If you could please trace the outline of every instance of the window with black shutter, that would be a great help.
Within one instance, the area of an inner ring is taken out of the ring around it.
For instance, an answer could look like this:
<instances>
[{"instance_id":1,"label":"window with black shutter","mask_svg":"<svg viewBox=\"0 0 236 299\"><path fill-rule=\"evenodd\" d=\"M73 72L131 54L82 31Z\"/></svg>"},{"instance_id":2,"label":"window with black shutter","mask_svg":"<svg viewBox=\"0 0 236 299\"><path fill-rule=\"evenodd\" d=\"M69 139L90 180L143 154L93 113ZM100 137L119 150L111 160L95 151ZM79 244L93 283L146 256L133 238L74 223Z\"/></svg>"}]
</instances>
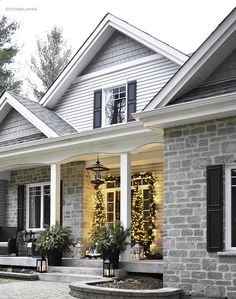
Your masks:
<instances>
[{"instance_id":1,"label":"window with black shutter","mask_svg":"<svg viewBox=\"0 0 236 299\"><path fill-rule=\"evenodd\" d=\"M18 205L17 206L17 225L18 231L20 231L24 230L24 210L25 192L25 186L23 185L18 185L18 192L17 197L18 195L17 201Z\"/></svg>"},{"instance_id":2,"label":"window with black shutter","mask_svg":"<svg viewBox=\"0 0 236 299\"><path fill-rule=\"evenodd\" d=\"M94 115L93 124L93 128L100 128L102 124L102 90L98 90L94 92Z\"/></svg>"},{"instance_id":3,"label":"window with black shutter","mask_svg":"<svg viewBox=\"0 0 236 299\"><path fill-rule=\"evenodd\" d=\"M208 166L207 169L207 250L210 252L215 252L223 250L223 165L215 165L213 166Z\"/></svg>"}]
</instances>

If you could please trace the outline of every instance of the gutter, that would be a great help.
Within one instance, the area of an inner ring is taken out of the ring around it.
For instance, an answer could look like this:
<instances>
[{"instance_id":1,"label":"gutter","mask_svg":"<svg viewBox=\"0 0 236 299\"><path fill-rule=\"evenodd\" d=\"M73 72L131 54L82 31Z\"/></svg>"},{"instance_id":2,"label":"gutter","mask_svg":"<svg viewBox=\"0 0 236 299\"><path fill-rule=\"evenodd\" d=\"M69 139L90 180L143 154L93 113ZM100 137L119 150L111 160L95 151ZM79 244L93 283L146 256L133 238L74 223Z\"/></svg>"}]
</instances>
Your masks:
<instances>
[{"instance_id":1,"label":"gutter","mask_svg":"<svg viewBox=\"0 0 236 299\"><path fill-rule=\"evenodd\" d=\"M181 103L168 106L161 107L156 109L133 114L134 118L139 121L142 121L145 127L156 127L165 128L182 125L204 121L232 116L236 116L236 92L227 94L205 98L189 102Z\"/></svg>"}]
</instances>

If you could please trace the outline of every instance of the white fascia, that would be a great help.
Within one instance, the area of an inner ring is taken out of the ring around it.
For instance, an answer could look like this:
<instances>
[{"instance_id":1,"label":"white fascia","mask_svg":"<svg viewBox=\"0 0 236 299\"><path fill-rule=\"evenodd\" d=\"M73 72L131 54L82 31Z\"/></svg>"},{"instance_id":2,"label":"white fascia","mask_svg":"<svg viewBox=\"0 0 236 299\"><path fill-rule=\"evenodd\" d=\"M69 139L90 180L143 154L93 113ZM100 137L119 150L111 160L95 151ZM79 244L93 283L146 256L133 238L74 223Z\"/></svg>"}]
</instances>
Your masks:
<instances>
[{"instance_id":1,"label":"white fascia","mask_svg":"<svg viewBox=\"0 0 236 299\"><path fill-rule=\"evenodd\" d=\"M3 96L3 100L0 105L0 114L2 110L3 111L9 111L9 108L7 108L7 105L9 105L19 112L20 114L30 122L39 130L48 137L56 137L60 136L56 133L42 121L38 118L30 111L19 102L10 94L6 91ZM5 112L2 113L5 115Z\"/></svg>"},{"instance_id":2,"label":"white fascia","mask_svg":"<svg viewBox=\"0 0 236 299\"><path fill-rule=\"evenodd\" d=\"M135 119L143 122L145 127L155 128L158 127L163 128L183 125L191 123L195 123L207 120L222 118L231 116L235 116L236 112L236 93L230 94L221 95L198 100L158 108L150 111L145 111L138 113L134 114Z\"/></svg>"},{"instance_id":3,"label":"white fascia","mask_svg":"<svg viewBox=\"0 0 236 299\"><path fill-rule=\"evenodd\" d=\"M168 103L182 88L193 76L207 61L216 51L230 36L236 29L236 23L235 25L236 15L236 11L235 9L220 25L208 38L187 61L167 83L155 97L148 104L143 111L148 111L154 109L158 106L158 107L162 107L168 104Z\"/></svg>"},{"instance_id":4,"label":"white fascia","mask_svg":"<svg viewBox=\"0 0 236 299\"><path fill-rule=\"evenodd\" d=\"M73 58L65 69L60 75L48 91L40 101L40 104L47 107L52 108L55 104L58 99L65 89L71 84L72 80L76 78L85 65L91 60L91 53L96 53L95 51L99 46L103 45L105 41L109 38L114 31L116 29L143 44L154 51L165 56L180 65L182 65L189 57L181 52L156 39L153 37L118 18L108 13L107 15L98 26L83 45Z\"/></svg>"}]
</instances>

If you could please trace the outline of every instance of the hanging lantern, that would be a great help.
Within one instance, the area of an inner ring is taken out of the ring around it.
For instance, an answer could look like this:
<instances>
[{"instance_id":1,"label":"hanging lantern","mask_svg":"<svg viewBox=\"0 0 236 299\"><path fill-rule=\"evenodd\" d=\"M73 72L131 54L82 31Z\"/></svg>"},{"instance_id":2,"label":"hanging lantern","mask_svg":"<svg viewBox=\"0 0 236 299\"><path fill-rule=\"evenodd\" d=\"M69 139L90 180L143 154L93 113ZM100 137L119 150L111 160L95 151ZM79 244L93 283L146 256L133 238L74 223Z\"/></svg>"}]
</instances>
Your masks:
<instances>
[{"instance_id":1,"label":"hanging lantern","mask_svg":"<svg viewBox=\"0 0 236 299\"><path fill-rule=\"evenodd\" d=\"M114 265L111 263L109 259L104 259L103 262L103 277L113 277L115 276L115 272Z\"/></svg>"},{"instance_id":2,"label":"hanging lantern","mask_svg":"<svg viewBox=\"0 0 236 299\"><path fill-rule=\"evenodd\" d=\"M46 258L42 255L41 257L36 259L36 272L45 273L47 272L48 268L48 262Z\"/></svg>"},{"instance_id":3,"label":"hanging lantern","mask_svg":"<svg viewBox=\"0 0 236 299\"><path fill-rule=\"evenodd\" d=\"M99 156L98 155L96 163L94 165L87 167L88 173L89 171L90 179L92 184L99 185L105 183L105 181L103 177L105 177L106 174L110 169L102 165L99 160ZM103 172L103 176L102 178L102 174Z\"/></svg>"}]
</instances>

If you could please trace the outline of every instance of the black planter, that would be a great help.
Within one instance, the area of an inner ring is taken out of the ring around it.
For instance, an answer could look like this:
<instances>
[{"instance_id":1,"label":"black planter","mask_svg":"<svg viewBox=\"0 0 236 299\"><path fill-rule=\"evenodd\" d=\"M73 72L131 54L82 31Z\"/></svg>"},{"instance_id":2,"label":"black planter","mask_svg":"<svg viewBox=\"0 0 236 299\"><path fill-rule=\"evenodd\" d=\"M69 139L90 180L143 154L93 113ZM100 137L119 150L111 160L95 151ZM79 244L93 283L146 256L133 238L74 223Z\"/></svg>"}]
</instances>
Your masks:
<instances>
[{"instance_id":1,"label":"black planter","mask_svg":"<svg viewBox=\"0 0 236 299\"><path fill-rule=\"evenodd\" d=\"M48 264L50 266L61 266L62 264L62 252L60 251L55 250L53 251L49 251L47 252Z\"/></svg>"}]
</instances>

